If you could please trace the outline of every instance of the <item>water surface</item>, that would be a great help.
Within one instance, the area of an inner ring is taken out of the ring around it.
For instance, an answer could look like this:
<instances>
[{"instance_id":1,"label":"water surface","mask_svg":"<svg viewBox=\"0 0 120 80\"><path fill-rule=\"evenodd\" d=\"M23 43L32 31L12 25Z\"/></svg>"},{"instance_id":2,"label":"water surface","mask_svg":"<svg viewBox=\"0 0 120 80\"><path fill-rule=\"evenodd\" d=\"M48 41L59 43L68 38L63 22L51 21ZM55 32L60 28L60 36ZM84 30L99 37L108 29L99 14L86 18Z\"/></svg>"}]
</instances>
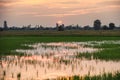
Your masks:
<instances>
[{"instance_id":1,"label":"water surface","mask_svg":"<svg viewBox=\"0 0 120 80\"><path fill-rule=\"evenodd\" d=\"M49 78L50 79L56 78L60 76L70 76L77 75L81 76L90 75L90 76L95 75L100 75L106 73L113 73L117 71L120 71L120 61L111 61L113 60L107 61L97 59L93 59L89 60L84 58L79 59L75 57L78 53L84 54L85 53L90 53L96 52L101 50L103 49L99 49L91 47L86 47L86 45L92 45L92 46L96 45L100 45L106 43L111 44L109 43L116 44L120 44L120 42L118 41L103 41L99 42L93 41L95 42L92 41L88 42L61 42L43 43L37 43L30 45L24 45L27 46L34 48L32 49L25 49L27 50L21 49L17 49L14 51L19 52L26 54L28 55L26 55L21 57L17 56L7 56L3 58L2 57L0 68L0 78L2 78L4 76L6 80L17 80L17 74L21 73L21 80L27 80L36 79L41 80ZM3 74L6 73L5 75Z\"/></svg>"}]
</instances>

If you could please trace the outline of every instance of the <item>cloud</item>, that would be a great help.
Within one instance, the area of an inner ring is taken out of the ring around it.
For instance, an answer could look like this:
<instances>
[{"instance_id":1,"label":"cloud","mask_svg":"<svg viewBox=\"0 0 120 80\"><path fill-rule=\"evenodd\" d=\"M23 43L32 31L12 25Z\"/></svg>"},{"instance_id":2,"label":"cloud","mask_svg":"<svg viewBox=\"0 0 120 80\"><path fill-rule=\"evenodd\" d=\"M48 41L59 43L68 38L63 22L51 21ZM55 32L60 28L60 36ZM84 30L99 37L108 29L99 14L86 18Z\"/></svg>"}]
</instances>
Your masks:
<instances>
[{"instance_id":1,"label":"cloud","mask_svg":"<svg viewBox=\"0 0 120 80\"><path fill-rule=\"evenodd\" d=\"M0 0L0 3L7 3L11 2L11 0Z\"/></svg>"},{"instance_id":2,"label":"cloud","mask_svg":"<svg viewBox=\"0 0 120 80\"><path fill-rule=\"evenodd\" d=\"M113 5L120 6L120 0L108 0L110 1L105 1L98 4L105 5Z\"/></svg>"},{"instance_id":3,"label":"cloud","mask_svg":"<svg viewBox=\"0 0 120 80\"><path fill-rule=\"evenodd\" d=\"M39 16L45 16L60 17L60 16L62 17L67 16L80 15L92 13L96 13L106 11L110 8L112 9L119 8L118 5L120 1L118 0L90 0L92 1L84 0L85 1L79 0L59 0L61 1L57 0L16 0L18 1L14 0L1 0L0 3L0 11L1 11L6 8L7 9L9 9L9 12L7 13L11 13L12 12L13 14L22 15ZM115 5L117 6L112 7L109 5ZM12 7L12 8L10 7L11 5Z\"/></svg>"},{"instance_id":4,"label":"cloud","mask_svg":"<svg viewBox=\"0 0 120 80\"><path fill-rule=\"evenodd\" d=\"M8 4L16 2L16 0L0 0L0 4L5 4L10 3Z\"/></svg>"},{"instance_id":5,"label":"cloud","mask_svg":"<svg viewBox=\"0 0 120 80\"><path fill-rule=\"evenodd\" d=\"M63 10L56 10L56 12L53 8L51 12L51 10L44 12L46 11L41 12L33 11L35 12L30 11L32 12L21 12L18 14L23 15L28 15L38 17L44 16L53 17L63 17L68 16L81 15L86 14L99 12L99 9L101 8L97 8L93 7L95 8L86 8L82 9L80 8L76 8L71 10L71 9L64 11L66 10L61 11ZM54 13L54 11L55 11L55 12Z\"/></svg>"},{"instance_id":6,"label":"cloud","mask_svg":"<svg viewBox=\"0 0 120 80\"><path fill-rule=\"evenodd\" d=\"M8 8L17 1L15 0L0 0L0 9L4 7L4 8Z\"/></svg>"},{"instance_id":7,"label":"cloud","mask_svg":"<svg viewBox=\"0 0 120 80\"><path fill-rule=\"evenodd\" d=\"M79 1L75 1L71 0L72 1L68 0L70 1L60 1L56 3L63 4L80 4L80 2Z\"/></svg>"}]
</instances>

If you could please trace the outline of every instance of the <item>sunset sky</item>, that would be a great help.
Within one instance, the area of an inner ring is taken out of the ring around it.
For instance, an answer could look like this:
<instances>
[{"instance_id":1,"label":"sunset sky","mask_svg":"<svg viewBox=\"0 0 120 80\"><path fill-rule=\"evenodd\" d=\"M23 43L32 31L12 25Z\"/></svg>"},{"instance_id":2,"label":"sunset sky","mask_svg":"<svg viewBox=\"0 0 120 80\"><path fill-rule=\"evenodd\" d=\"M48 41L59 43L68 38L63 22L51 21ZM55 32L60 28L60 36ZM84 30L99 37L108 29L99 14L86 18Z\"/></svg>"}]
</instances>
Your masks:
<instances>
[{"instance_id":1,"label":"sunset sky","mask_svg":"<svg viewBox=\"0 0 120 80\"><path fill-rule=\"evenodd\" d=\"M3 26L3 21L6 20L7 20L8 24L8 26L20 26L32 24L32 26L35 26L37 24L45 26L55 26L56 22L60 22L60 21L64 23L65 25L78 24L81 26L85 26L88 25L93 26L93 21L96 19L100 19L102 23L102 25L107 25L111 22L114 22L118 27L120 24L120 0L0 0L0 26Z\"/></svg>"}]
</instances>

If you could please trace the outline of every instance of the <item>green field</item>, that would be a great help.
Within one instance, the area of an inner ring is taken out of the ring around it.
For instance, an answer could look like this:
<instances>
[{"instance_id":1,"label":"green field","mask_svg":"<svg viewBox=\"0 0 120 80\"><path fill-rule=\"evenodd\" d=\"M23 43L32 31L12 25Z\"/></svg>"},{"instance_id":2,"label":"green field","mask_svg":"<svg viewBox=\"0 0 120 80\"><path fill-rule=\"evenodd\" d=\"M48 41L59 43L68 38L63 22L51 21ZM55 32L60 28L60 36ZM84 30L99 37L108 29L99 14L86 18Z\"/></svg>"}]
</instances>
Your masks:
<instances>
[{"instance_id":1,"label":"green field","mask_svg":"<svg viewBox=\"0 0 120 80\"><path fill-rule=\"evenodd\" d=\"M120 36L120 30L67 30L63 31L51 30L9 30L7 31L0 31L0 36L16 36L14 35L19 36Z\"/></svg>"},{"instance_id":2,"label":"green field","mask_svg":"<svg viewBox=\"0 0 120 80\"><path fill-rule=\"evenodd\" d=\"M81 42L88 41L95 41L110 40L120 40L120 37L107 37L103 36L105 37L99 36L100 37L96 36L84 36L74 37L70 36L66 37L68 36L65 36L61 37L63 36L53 37L54 36L50 37L46 36L47 37L31 36L32 37L28 36L13 36L9 37L8 36L4 37L0 37L0 55L7 55L11 54L15 55L13 54L17 55L18 53L11 52L12 50L19 49L24 49L29 48L22 45L23 44L29 44L41 42L78 42L83 41ZM100 46L94 46L97 48L103 48L105 49L101 51L96 53L93 53L94 57L94 58L105 59L110 60L108 59L119 60L120 58L120 45L118 44L119 45L115 44L117 45L113 44L115 45L109 44L105 44ZM91 56L91 54L89 54L85 53L87 54L82 55L84 54L79 54L78 57L81 56L79 57L83 56L87 58L90 58Z\"/></svg>"},{"instance_id":3,"label":"green field","mask_svg":"<svg viewBox=\"0 0 120 80\"><path fill-rule=\"evenodd\" d=\"M109 44L103 43L105 44L94 46L94 48L103 49L102 51L101 49L101 51L90 54L89 53L79 54L75 57L81 58L84 57L90 59L91 59L92 55L94 59L98 59L111 60L120 60L120 44L111 44L113 43ZM90 47L90 46L89 45L89 47Z\"/></svg>"},{"instance_id":4,"label":"green field","mask_svg":"<svg viewBox=\"0 0 120 80\"><path fill-rule=\"evenodd\" d=\"M62 77L57 79L60 80L119 80L120 78L120 73L118 72L117 71L114 75L110 73L96 76L93 76L91 77L88 75L84 77L77 76L67 77Z\"/></svg>"},{"instance_id":5,"label":"green field","mask_svg":"<svg viewBox=\"0 0 120 80\"><path fill-rule=\"evenodd\" d=\"M19 49L28 49L32 47L29 47L22 45L24 44L31 44L43 42L45 43L48 42L79 42L96 41L105 41L103 40L112 41L120 41L120 31L87 31L62 31L64 32L53 31L49 32L49 31L30 31L2 31L4 32L0 32L0 56L13 55L23 55L22 53L18 53L14 52L14 50ZM90 54L91 53L86 53L82 54L80 53L75 56L78 58L82 58L84 57L90 60L92 55L94 59L96 59L118 61L120 60L120 44L105 44L107 43L100 45L92 46L84 45L87 47L92 47L100 49L102 48L104 50ZM120 72L114 74L110 73L106 73L102 75L93 76L89 76L89 75L84 77L84 78L77 75L78 76L69 76L70 80L119 80L120 78ZM65 80L67 79L66 75L65 77L61 77L60 79L57 80Z\"/></svg>"}]
</instances>

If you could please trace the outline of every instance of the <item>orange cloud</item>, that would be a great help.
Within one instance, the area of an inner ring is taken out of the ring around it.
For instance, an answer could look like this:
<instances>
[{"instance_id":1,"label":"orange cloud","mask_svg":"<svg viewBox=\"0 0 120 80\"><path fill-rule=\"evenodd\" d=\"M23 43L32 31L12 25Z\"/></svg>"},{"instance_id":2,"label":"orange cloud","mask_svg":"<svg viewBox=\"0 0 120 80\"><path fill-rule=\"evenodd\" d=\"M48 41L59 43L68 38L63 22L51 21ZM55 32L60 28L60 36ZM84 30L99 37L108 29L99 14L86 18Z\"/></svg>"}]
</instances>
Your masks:
<instances>
[{"instance_id":1,"label":"orange cloud","mask_svg":"<svg viewBox=\"0 0 120 80\"><path fill-rule=\"evenodd\" d=\"M110 7L112 9L119 8L119 5L116 4L120 1L116 0L89 0L91 1L87 0L59 0L61 1L57 0L17 0L19 1L13 0L1 0L0 2L0 6L3 6L7 8L7 9L11 9L11 12L15 13L13 14L23 15L40 16L45 16L62 17L67 16L80 15L92 13L107 11ZM104 4L102 7L101 4ZM114 1L114 5L110 5L113 4ZM0 9L1 11L1 7Z\"/></svg>"}]
</instances>

